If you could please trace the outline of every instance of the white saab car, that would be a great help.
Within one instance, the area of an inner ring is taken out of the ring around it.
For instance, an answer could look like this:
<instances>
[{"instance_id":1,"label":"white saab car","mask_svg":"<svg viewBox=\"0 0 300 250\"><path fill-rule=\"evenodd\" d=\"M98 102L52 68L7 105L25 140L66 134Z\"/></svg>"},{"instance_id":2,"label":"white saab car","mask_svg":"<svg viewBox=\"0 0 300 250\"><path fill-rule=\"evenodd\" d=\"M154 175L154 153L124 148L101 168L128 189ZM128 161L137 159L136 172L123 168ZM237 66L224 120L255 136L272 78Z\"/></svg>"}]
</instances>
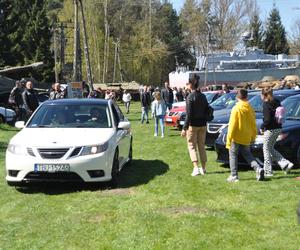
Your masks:
<instances>
[{"instance_id":1,"label":"white saab car","mask_svg":"<svg viewBox=\"0 0 300 250\"><path fill-rule=\"evenodd\" d=\"M15 127L24 128L10 140L6 153L6 179L9 185L21 185L25 183L36 182L94 182L111 181L111 185L116 183L118 173L126 163L130 162L132 158L132 138L129 121L125 118L116 103L110 100L96 99L62 99L60 100L46 101L41 105L31 117L25 127L24 122L17 122Z\"/></svg>"}]
</instances>

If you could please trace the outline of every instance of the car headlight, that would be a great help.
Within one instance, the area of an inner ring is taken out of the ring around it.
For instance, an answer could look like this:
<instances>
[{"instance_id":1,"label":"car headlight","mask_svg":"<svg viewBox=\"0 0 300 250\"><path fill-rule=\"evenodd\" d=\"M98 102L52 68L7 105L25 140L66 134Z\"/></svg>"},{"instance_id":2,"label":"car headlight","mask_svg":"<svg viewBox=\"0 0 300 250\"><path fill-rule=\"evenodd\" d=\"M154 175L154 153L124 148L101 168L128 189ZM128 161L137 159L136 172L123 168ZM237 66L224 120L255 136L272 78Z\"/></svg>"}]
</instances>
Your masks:
<instances>
[{"instance_id":1,"label":"car headlight","mask_svg":"<svg viewBox=\"0 0 300 250\"><path fill-rule=\"evenodd\" d=\"M254 144L263 144L264 138L264 136L262 135L257 135L256 139L255 140Z\"/></svg>"},{"instance_id":2,"label":"car headlight","mask_svg":"<svg viewBox=\"0 0 300 250\"><path fill-rule=\"evenodd\" d=\"M108 142L105 142L104 144L89 146L84 146L80 154L80 156L88 155L92 155L104 152L107 150L108 146Z\"/></svg>"},{"instance_id":3,"label":"car headlight","mask_svg":"<svg viewBox=\"0 0 300 250\"><path fill-rule=\"evenodd\" d=\"M26 155L27 152L25 147L24 147L20 145L9 144L7 150L11 153L18 155Z\"/></svg>"}]
</instances>

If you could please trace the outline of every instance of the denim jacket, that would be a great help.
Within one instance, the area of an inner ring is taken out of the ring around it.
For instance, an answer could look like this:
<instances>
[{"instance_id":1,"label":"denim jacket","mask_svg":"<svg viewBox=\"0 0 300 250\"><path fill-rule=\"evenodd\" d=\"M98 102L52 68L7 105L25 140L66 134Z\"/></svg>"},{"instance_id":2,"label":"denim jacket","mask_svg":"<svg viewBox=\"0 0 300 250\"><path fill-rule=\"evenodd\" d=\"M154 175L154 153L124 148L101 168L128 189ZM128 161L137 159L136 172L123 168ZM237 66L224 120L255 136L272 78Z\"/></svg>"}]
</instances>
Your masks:
<instances>
[{"instance_id":1,"label":"denim jacket","mask_svg":"<svg viewBox=\"0 0 300 250\"><path fill-rule=\"evenodd\" d=\"M162 100L159 101L155 100L152 103L152 116L156 117L159 116L165 116L166 114L166 108L167 110L165 102Z\"/></svg>"}]
</instances>

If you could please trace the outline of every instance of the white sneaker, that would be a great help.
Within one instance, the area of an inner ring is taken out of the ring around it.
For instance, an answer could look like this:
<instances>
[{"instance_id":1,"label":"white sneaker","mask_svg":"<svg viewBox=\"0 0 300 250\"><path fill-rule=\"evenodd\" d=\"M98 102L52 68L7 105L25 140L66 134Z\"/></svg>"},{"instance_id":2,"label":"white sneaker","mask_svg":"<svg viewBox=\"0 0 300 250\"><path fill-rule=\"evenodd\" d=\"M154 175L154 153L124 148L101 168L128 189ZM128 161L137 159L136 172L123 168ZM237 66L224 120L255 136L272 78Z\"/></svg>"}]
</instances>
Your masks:
<instances>
[{"instance_id":1,"label":"white sneaker","mask_svg":"<svg viewBox=\"0 0 300 250\"><path fill-rule=\"evenodd\" d=\"M257 181L263 181L264 179L264 169L262 168L258 168L256 171L256 177Z\"/></svg>"},{"instance_id":2,"label":"white sneaker","mask_svg":"<svg viewBox=\"0 0 300 250\"><path fill-rule=\"evenodd\" d=\"M161 138L164 138L164 134L163 135L162 133Z\"/></svg>"},{"instance_id":3,"label":"white sneaker","mask_svg":"<svg viewBox=\"0 0 300 250\"><path fill-rule=\"evenodd\" d=\"M294 165L291 161L286 167L284 170L285 174L288 174L293 167Z\"/></svg>"},{"instance_id":4,"label":"white sneaker","mask_svg":"<svg viewBox=\"0 0 300 250\"><path fill-rule=\"evenodd\" d=\"M154 136L157 137L157 134L155 132Z\"/></svg>"},{"instance_id":5,"label":"white sneaker","mask_svg":"<svg viewBox=\"0 0 300 250\"><path fill-rule=\"evenodd\" d=\"M227 178L227 182L231 182L232 183L240 181L239 180L238 176L234 176L231 175Z\"/></svg>"},{"instance_id":6,"label":"white sneaker","mask_svg":"<svg viewBox=\"0 0 300 250\"><path fill-rule=\"evenodd\" d=\"M206 169L204 169L201 167L200 169L199 167L199 172L201 175L205 175L206 171Z\"/></svg>"},{"instance_id":7,"label":"white sneaker","mask_svg":"<svg viewBox=\"0 0 300 250\"><path fill-rule=\"evenodd\" d=\"M193 171L191 175L191 176L195 176L199 175L199 168L198 167L194 167Z\"/></svg>"}]
</instances>

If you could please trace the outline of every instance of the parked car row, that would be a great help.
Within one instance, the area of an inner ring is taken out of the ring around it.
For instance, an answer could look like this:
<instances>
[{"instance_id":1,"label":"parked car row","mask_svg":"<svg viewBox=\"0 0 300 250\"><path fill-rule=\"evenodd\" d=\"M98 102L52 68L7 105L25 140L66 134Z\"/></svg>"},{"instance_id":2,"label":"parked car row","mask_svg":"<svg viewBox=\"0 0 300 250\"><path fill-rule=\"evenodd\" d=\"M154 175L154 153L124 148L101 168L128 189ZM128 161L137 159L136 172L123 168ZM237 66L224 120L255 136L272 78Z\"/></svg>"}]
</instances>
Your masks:
<instances>
[{"instance_id":1,"label":"parked car row","mask_svg":"<svg viewBox=\"0 0 300 250\"><path fill-rule=\"evenodd\" d=\"M275 98L281 101L283 106L288 110L286 122L284 123L281 135L279 137L275 146L285 157L295 163L300 164L300 90L275 90L273 94ZM236 99L237 91L232 91L223 95L209 104L214 108L214 118L211 122L207 122L206 146L215 148L217 153L217 161L224 163L229 163L228 151L225 147L226 142L227 128L230 118L231 110L237 101ZM165 119L166 125L176 127L180 129L184 123L186 114L185 105L180 104L168 112ZM259 90L248 91L248 99L256 114L256 121L258 129L259 130L263 118L262 107L263 105ZM252 154L260 160L263 161L263 153L262 149L263 141L263 135L259 134L255 142L251 147ZM247 164L245 160L239 155L239 164Z\"/></svg>"},{"instance_id":2,"label":"parked car row","mask_svg":"<svg viewBox=\"0 0 300 250\"><path fill-rule=\"evenodd\" d=\"M291 161L295 164L300 164L300 94L294 95L287 98L281 103L287 111L286 120L283 124L282 131L277 140L275 147L284 157ZM217 154L217 161L224 163L228 163L229 161L228 151L225 147L226 143L227 127L226 127L221 130L220 134L215 143L215 147ZM263 134L258 134L257 138L250 148L253 155L260 160L263 161ZM256 120L258 131L262 122L262 113L258 113ZM239 164L246 164L246 162L242 155L239 155Z\"/></svg>"}]
</instances>

